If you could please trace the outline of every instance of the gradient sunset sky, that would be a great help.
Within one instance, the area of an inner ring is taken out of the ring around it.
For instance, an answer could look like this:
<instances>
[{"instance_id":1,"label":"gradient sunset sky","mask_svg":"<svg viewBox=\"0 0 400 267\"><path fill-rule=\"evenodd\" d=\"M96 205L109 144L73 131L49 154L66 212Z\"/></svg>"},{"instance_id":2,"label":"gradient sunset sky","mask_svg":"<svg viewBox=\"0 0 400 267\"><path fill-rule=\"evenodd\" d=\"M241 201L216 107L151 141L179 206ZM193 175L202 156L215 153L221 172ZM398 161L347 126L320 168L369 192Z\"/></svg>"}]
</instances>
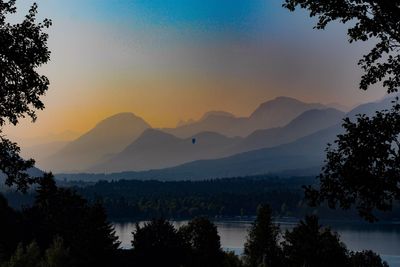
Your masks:
<instances>
[{"instance_id":1,"label":"gradient sunset sky","mask_svg":"<svg viewBox=\"0 0 400 267\"><path fill-rule=\"evenodd\" d=\"M198 119L205 112L212 110L225 110L239 116L247 116L262 102L281 95L294 97L304 101L328 103L336 102L349 106L380 98L385 94L383 90L374 89L364 92L357 89L361 74L356 62L367 49L369 44L351 44L347 42L346 29L340 25L330 25L326 31L312 30L315 20L309 18L304 11L292 13L282 8L280 0L82 0L38 0L40 17L47 17L53 19L53 25L49 31L50 37L49 45L52 52L51 62L41 70L51 81L50 90L44 98L46 109L38 114L40 119L34 124L24 123L7 131L10 135L20 137L32 137L69 130L83 132L91 128L100 120L115 113L130 111L143 118L154 127L174 127L179 120ZM25 13L31 1L18 0L19 14Z\"/></svg>"}]
</instances>

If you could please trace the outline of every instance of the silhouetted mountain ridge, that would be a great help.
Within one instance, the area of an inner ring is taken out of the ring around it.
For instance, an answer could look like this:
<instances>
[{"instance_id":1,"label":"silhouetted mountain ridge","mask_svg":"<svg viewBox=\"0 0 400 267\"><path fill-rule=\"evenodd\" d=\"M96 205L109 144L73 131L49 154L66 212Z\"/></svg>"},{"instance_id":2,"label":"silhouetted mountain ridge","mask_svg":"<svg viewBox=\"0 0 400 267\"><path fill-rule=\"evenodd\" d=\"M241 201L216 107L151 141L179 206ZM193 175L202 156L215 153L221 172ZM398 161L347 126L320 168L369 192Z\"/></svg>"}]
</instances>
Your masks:
<instances>
[{"instance_id":1,"label":"silhouetted mountain ridge","mask_svg":"<svg viewBox=\"0 0 400 267\"><path fill-rule=\"evenodd\" d=\"M116 179L119 177L126 179L148 179L171 180L196 180L222 177L243 176L273 173L286 173L297 174L305 173L317 175L322 165L325 158L325 149L328 143L333 143L337 135L343 132L340 121L332 126L317 131L291 142L267 148L258 149L217 159L196 160L173 167L161 169L137 172L126 172L111 174L107 176L97 176L106 178L113 177ZM333 109L326 109L315 111L311 110L305 112L286 126L278 128L266 130L265 135L278 136L284 134L278 134L281 129L295 129L300 125L306 125L308 120L304 118L313 118L315 121L326 120L330 115L332 123L344 113ZM355 108L346 115L353 119L356 113L365 113L370 116L374 114L376 110L380 110L390 108L393 99L383 99L382 101L364 104ZM258 131L248 137L260 135L264 131ZM91 175L91 177L96 177L96 175ZM325 116L321 115L325 112ZM245 141L245 139L238 141Z\"/></svg>"},{"instance_id":2,"label":"silhouetted mountain ridge","mask_svg":"<svg viewBox=\"0 0 400 267\"><path fill-rule=\"evenodd\" d=\"M206 131L216 132L224 135L230 137L240 136L244 137L259 129L266 129L276 127L280 127L285 125L305 111L312 109L323 109L328 107L321 104L315 103L306 103L290 97L277 97L277 98L264 102L248 117L237 117L230 113L222 111L214 111L206 113L200 120L174 128L165 128L161 130L179 137L184 138L192 136L199 132Z\"/></svg>"},{"instance_id":3,"label":"silhouetted mountain ridge","mask_svg":"<svg viewBox=\"0 0 400 267\"><path fill-rule=\"evenodd\" d=\"M251 121L262 122L271 127L276 127L284 125L294 118L302 113L307 110L314 109L322 109L327 107L319 103L306 103L293 98L281 96L269 101L263 103L251 114L249 118Z\"/></svg>"},{"instance_id":4,"label":"silhouetted mountain ridge","mask_svg":"<svg viewBox=\"0 0 400 267\"><path fill-rule=\"evenodd\" d=\"M104 119L93 128L83 135L68 144L58 152L48 158L43 166L39 166L47 170L64 171L74 171L86 169L89 166L110 155L121 151L147 129L152 127L141 118L131 113L120 113Z\"/></svg>"},{"instance_id":5,"label":"silhouetted mountain ridge","mask_svg":"<svg viewBox=\"0 0 400 267\"><path fill-rule=\"evenodd\" d=\"M65 171L117 172L124 171L141 171L155 169L169 168L198 160L214 159L232 156L236 154L266 148L271 148L290 143L333 125L339 124L344 115L341 111L331 108L326 108L322 105L317 103L306 103L287 97L279 97L260 105L249 118L238 118L229 113L217 111L206 113L201 120L191 124L176 128L177 131L185 130L184 137L180 137L170 131L153 129L142 119L130 113L117 114L99 123L90 131L76 140L68 144L59 152L50 157L44 169L55 170L56 172ZM243 138L225 136L218 131L207 130L208 128L219 129L230 132L244 129L248 131L246 127L255 121L262 121L270 123L278 123L278 118L286 120L292 114L304 110L284 125L265 129L258 128ZM347 114L353 118L356 113L363 113L372 114L383 107L390 107L391 99L385 99L379 102L360 105ZM265 114L274 114L272 119ZM193 130L193 135L185 136ZM313 166L304 166L308 168Z\"/></svg>"},{"instance_id":6,"label":"silhouetted mountain ridge","mask_svg":"<svg viewBox=\"0 0 400 267\"><path fill-rule=\"evenodd\" d=\"M122 152L107 160L87 170L93 172L107 172L130 171L137 171L170 167L194 160L219 158L236 154L241 152L284 144L295 140L306 135L336 124L343 118L344 113L334 109L326 109L324 110L310 110L303 113L286 126L283 127L257 131L245 138L230 138L214 132L203 132L187 138L179 138L159 130L151 129L146 130L139 138L125 148Z\"/></svg>"},{"instance_id":7,"label":"silhouetted mountain ridge","mask_svg":"<svg viewBox=\"0 0 400 267\"><path fill-rule=\"evenodd\" d=\"M238 153L262 148L271 147L291 142L305 136L339 123L344 117L345 113L329 107L329 109L315 109L306 111L297 117L284 127L272 128L273 129L257 130L245 138L237 145L233 148L233 152Z\"/></svg>"},{"instance_id":8,"label":"silhouetted mountain ridge","mask_svg":"<svg viewBox=\"0 0 400 267\"><path fill-rule=\"evenodd\" d=\"M291 143L269 148L250 151L223 158L207 160L199 160L183 164L175 167L137 172L133 171L111 173L107 175L86 173L67 175L69 174L60 174L56 176L60 179L87 180L98 180L102 179L107 180L130 179L149 180L159 180L163 181L174 180L199 180L229 177L236 177L263 174L272 174L287 173L301 175L306 172L309 175L316 175L320 169L325 156L324 150L328 142L332 142L341 130L340 124L326 129L322 130Z\"/></svg>"},{"instance_id":9,"label":"silhouetted mountain ridge","mask_svg":"<svg viewBox=\"0 0 400 267\"><path fill-rule=\"evenodd\" d=\"M128 146L121 152L109 159L96 165L89 169L90 172L113 172L135 170L146 170L150 169L172 167L187 162L199 159L204 159L217 158L223 156L222 152L237 142L237 138L229 138L216 133L206 132L197 134L189 138L179 138L159 130L151 129L147 129L141 136Z\"/></svg>"}]
</instances>

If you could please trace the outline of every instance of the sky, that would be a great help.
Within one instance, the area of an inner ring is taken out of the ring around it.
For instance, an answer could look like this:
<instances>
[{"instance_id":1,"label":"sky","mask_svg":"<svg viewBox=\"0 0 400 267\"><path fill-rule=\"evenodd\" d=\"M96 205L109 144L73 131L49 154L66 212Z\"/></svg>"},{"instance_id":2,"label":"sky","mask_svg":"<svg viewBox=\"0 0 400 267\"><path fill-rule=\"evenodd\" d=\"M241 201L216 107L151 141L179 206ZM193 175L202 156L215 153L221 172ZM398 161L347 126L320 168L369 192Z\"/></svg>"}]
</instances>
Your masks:
<instances>
[{"instance_id":1,"label":"sky","mask_svg":"<svg viewBox=\"0 0 400 267\"><path fill-rule=\"evenodd\" d=\"M121 112L132 112L141 117L154 127L174 127L179 120L197 119L209 110L224 110L239 116L247 116L261 103L278 96L288 96L309 102L334 103L350 106L384 97L384 89L372 88L366 92L357 89L361 74L356 62L368 49L369 43L348 44L345 26L333 23L324 31L313 30L315 20L309 17L305 11L290 12L282 8L282 0L67 0L38 0L40 18L51 18L54 24L48 31L50 38L51 62L38 70L49 77L51 83L48 93L43 99L47 109L38 113L38 121L32 125L27 119L17 127L7 128L7 134L20 138L29 138L70 131L83 133L108 116ZM26 13L31 0L17 0L19 16Z\"/></svg>"}]
</instances>

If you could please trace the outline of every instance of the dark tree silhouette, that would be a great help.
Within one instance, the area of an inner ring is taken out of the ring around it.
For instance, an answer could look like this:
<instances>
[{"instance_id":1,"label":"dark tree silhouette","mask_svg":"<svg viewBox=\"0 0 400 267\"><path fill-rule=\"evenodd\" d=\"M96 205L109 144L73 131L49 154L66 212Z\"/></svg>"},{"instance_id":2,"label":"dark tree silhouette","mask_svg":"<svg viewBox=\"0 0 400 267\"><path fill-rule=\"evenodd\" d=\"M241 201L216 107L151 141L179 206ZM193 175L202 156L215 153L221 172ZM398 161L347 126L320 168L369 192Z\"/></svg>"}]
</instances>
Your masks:
<instances>
[{"instance_id":1,"label":"dark tree silhouette","mask_svg":"<svg viewBox=\"0 0 400 267\"><path fill-rule=\"evenodd\" d=\"M372 251L363 251L361 252L355 252L351 253L350 259L352 267L389 267L387 263L383 261L382 261L381 257Z\"/></svg>"},{"instance_id":2,"label":"dark tree silhouette","mask_svg":"<svg viewBox=\"0 0 400 267\"><path fill-rule=\"evenodd\" d=\"M37 68L49 61L50 55L47 45L48 35L43 31L51 25L51 21L47 19L40 23L36 22L37 4L33 5L21 23L13 24L7 22L7 16L16 13L15 0L6 1L0 0L0 116L0 171L6 175L6 184L12 186L14 183L20 191L26 191L28 186L34 182L34 179L29 177L26 171L34 165L34 160L23 160L19 155L20 150L17 144L10 141L2 134L2 128L8 123L14 125L18 124L20 119L29 116L34 122L36 119L36 110L42 110L44 106L40 98L47 91L49 83L47 77L41 75L37 72Z\"/></svg>"},{"instance_id":3,"label":"dark tree silhouette","mask_svg":"<svg viewBox=\"0 0 400 267\"><path fill-rule=\"evenodd\" d=\"M137 224L134 232L133 233L133 239L132 243L134 256L134 264L140 266L159 267L157 266L176 267L185 266L186 257L189 253L188 247L185 243L183 238L169 221L162 219L155 219L141 227Z\"/></svg>"},{"instance_id":4,"label":"dark tree silhouette","mask_svg":"<svg viewBox=\"0 0 400 267\"><path fill-rule=\"evenodd\" d=\"M62 238L58 237L55 237L52 244L50 248L48 248L44 254L45 254L40 267L72 267L74 266L72 262L70 254L70 250L64 246L64 242Z\"/></svg>"},{"instance_id":5,"label":"dark tree silhouette","mask_svg":"<svg viewBox=\"0 0 400 267\"><path fill-rule=\"evenodd\" d=\"M25 211L26 223L26 228L30 228L32 235L31 240L36 240L42 250L49 248L56 237L62 238L66 247L70 248L69 252L74 262L73 266L111 266L115 258L119 244L113 227L108 221L104 210L100 203L90 204L83 198L70 189L66 188L58 188L51 174L45 174L45 176L39 180L36 200L32 208Z\"/></svg>"},{"instance_id":6,"label":"dark tree silhouette","mask_svg":"<svg viewBox=\"0 0 400 267\"><path fill-rule=\"evenodd\" d=\"M243 263L239 256L237 256L234 252L230 251L231 252L225 252L224 261L223 265L220 266L227 267L244 267Z\"/></svg>"},{"instance_id":7,"label":"dark tree silhouette","mask_svg":"<svg viewBox=\"0 0 400 267\"><path fill-rule=\"evenodd\" d=\"M285 266L292 267L304 266L311 267L318 267L322 266L327 267L348 266L348 259L347 250L344 244L341 243L337 234L332 232L329 228L322 228L316 216L307 216L304 221L301 221L300 224L291 231L287 231L284 237L283 247L285 258Z\"/></svg>"},{"instance_id":8,"label":"dark tree silhouette","mask_svg":"<svg viewBox=\"0 0 400 267\"><path fill-rule=\"evenodd\" d=\"M21 239L21 217L18 213L8 206L7 200L0 194L0 255L0 265L6 260L10 257L17 247L17 246Z\"/></svg>"},{"instance_id":9,"label":"dark tree silhouette","mask_svg":"<svg viewBox=\"0 0 400 267\"><path fill-rule=\"evenodd\" d=\"M28 246L24 247L22 243L20 243L14 253L10 258L10 259L1 265L3 267L76 267L72 262L69 254L69 250L65 248L63 242L61 238L55 238L52 245L43 253L41 251L39 247L36 242L31 242Z\"/></svg>"},{"instance_id":10,"label":"dark tree silhouette","mask_svg":"<svg viewBox=\"0 0 400 267\"><path fill-rule=\"evenodd\" d=\"M206 218L202 217L198 217L190 221L188 225L182 226L179 230L185 240L190 246L192 251L190 259L190 266L195 267L209 266L210 267L218 267L223 266L224 254L221 247L220 238L218 234L217 227L211 222Z\"/></svg>"},{"instance_id":11,"label":"dark tree silhouette","mask_svg":"<svg viewBox=\"0 0 400 267\"><path fill-rule=\"evenodd\" d=\"M383 211L391 210L394 201L400 200L400 144L399 140L400 128L400 105L396 104L391 110L379 112L373 117L359 116L356 122L345 119L343 126L347 132L339 136L334 146L329 146L327 150L327 158L326 163L319 177L321 183L318 190L307 186L306 195L312 204L317 204L326 200L331 208L338 206L347 210L354 205L361 216L370 221L377 220L373 213L375 209Z\"/></svg>"},{"instance_id":12,"label":"dark tree silhouette","mask_svg":"<svg viewBox=\"0 0 400 267\"><path fill-rule=\"evenodd\" d=\"M252 267L265 266L273 267L276 266L282 266L282 252L278 243L280 231L279 226L275 225L272 220L272 216L270 207L266 205L262 205L258 208L257 217L250 230L244 248L244 257L246 266Z\"/></svg>"},{"instance_id":13,"label":"dark tree silhouette","mask_svg":"<svg viewBox=\"0 0 400 267\"><path fill-rule=\"evenodd\" d=\"M15 252L11 257L9 261L5 262L2 266L3 267L21 267L25 266L34 267L42 267L40 266L41 256L41 252L36 242L31 242L28 246L24 247L22 243L19 244Z\"/></svg>"},{"instance_id":14,"label":"dark tree silhouette","mask_svg":"<svg viewBox=\"0 0 400 267\"><path fill-rule=\"evenodd\" d=\"M345 134L339 136L335 146L328 146L326 164L319 177L320 183L320 190L307 187L306 194L313 206L327 200L329 206L333 208L337 206L347 209L355 205L362 217L370 221L378 220L373 214L374 209L388 212L392 207L393 202L400 199L399 146L398 139L400 132L400 109L398 103L389 111L378 112L371 119L360 114L355 122L351 122L348 118L344 122ZM340 0L324 1L302 0L285 0L284 6L292 11L299 7L304 8L310 11L310 16L319 18L316 28L323 29L332 21L337 21L349 24L348 34L350 42L371 40L374 44L373 49L358 62L365 72L360 83L360 88L366 90L371 85L383 81L383 85L389 93L398 91L400 84L400 0Z\"/></svg>"},{"instance_id":15,"label":"dark tree silhouette","mask_svg":"<svg viewBox=\"0 0 400 267\"><path fill-rule=\"evenodd\" d=\"M328 24L333 21L337 21L351 25L348 30L349 42L373 40L376 43L373 49L359 61L359 64L365 72L360 83L360 88L366 90L369 86L382 81L388 92L394 92L398 91L400 84L400 57L399 53L400 49L400 0L341 0L319 1L311 0L285 0L284 6L292 11L299 6L310 11L310 16L318 18L318 22L315 27L318 29L325 29Z\"/></svg>"}]
</instances>

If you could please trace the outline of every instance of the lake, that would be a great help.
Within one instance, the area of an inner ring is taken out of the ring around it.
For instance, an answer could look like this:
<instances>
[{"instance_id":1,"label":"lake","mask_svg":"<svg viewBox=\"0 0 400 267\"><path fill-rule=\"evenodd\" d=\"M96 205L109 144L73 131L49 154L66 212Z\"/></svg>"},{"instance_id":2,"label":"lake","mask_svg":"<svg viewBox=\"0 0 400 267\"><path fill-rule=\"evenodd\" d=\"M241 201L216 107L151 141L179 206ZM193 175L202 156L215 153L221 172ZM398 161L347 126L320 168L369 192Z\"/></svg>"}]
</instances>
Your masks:
<instances>
[{"instance_id":1,"label":"lake","mask_svg":"<svg viewBox=\"0 0 400 267\"><path fill-rule=\"evenodd\" d=\"M372 224L350 223L336 223L324 223L324 225L329 224L332 228L340 234L342 241L346 244L348 248L355 251L368 250L372 250L380 254L382 258L388 262L390 267L400 267L400 224ZM217 221L215 223L221 238L221 244L224 249L228 251L233 251L239 255L242 253L244 244L248 230L252 222L234 221ZM132 233L136 224L133 223L114 223L116 232L121 242L123 248L131 248ZM284 221L280 221L279 224L282 230L290 230L295 226L295 222ZM172 222L177 228L188 222L182 221Z\"/></svg>"}]
</instances>

